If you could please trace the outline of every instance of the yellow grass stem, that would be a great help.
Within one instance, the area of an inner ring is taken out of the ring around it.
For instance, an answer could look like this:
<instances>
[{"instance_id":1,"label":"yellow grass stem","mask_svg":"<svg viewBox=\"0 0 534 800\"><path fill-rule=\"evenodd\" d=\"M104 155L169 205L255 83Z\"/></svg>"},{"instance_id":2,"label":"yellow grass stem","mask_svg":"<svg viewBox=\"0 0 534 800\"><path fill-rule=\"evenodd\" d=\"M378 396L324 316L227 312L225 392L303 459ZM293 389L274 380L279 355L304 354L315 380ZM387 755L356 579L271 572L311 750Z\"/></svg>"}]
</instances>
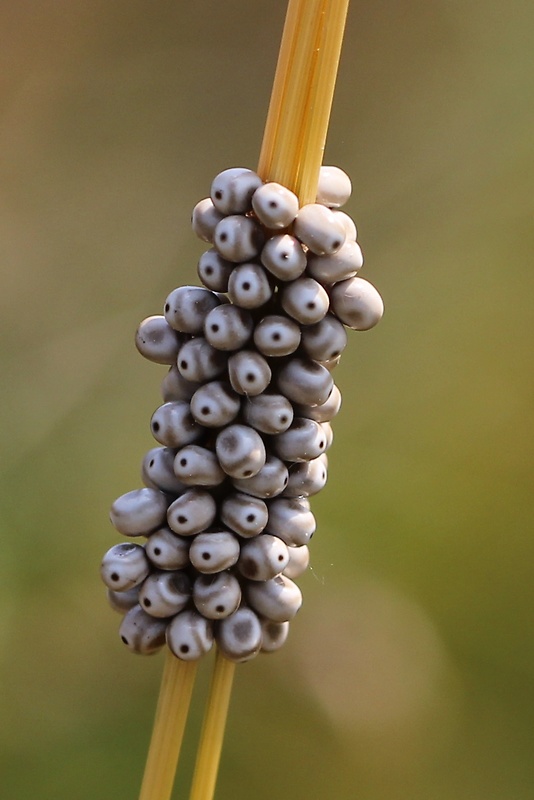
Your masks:
<instances>
[{"instance_id":1,"label":"yellow grass stem","mask_svg":"<svg viewBox=\"0 0 534 800\"><path fill-rule=\"evenodd\" d=\"M258 174L266 181L276 181L297 192L301 205L315 201L319 171L322 161L349 0L289 0L279 56L258 166ZM218 652L216 659L197 757L190 800L213 800L235 667Z\"/></svg>"},{"instance_id":2,"label":"yellow grass stem","mask_svg":"<svg viewBox=\"0 0 534 800\"><path fill-rule=\"evenodd\" d=\"M322 161L349 0L289 0L278 61L257 172L263 180L279 182L297 194L301 205L315 201L319 171ZM139 800L170 800L171 793L196 672L196 663L179 661L169 650L166 660L152 737ZM194 773L190 800L213 800L235 668L235 664L229 661L218 651L216 657Z\"/></svg>"},{"instance_id":3,"label":"yellow grass stem","mask_svg":"<svg viewBox=\"0 0 534 800\"><path fill-rule=\"evenodd\" d=\"M258 167L258 172L263 179L277 181L296 192L302 205L315 200L318 175L323 156L349 0L290 0L288 8Z\"/></svg>"},{"instance_id":4,"label":"yellow grass stem","mask_svg":"<svg viewBox=\"0 0 534 800\"><path fill-rule=\"evenodd\" d=\"M176 658L172 652L168 649L165 663L151 741L140 794L140 800L169 800L172 790L196 673L197 662L187 662Z\"/></svg>"},{"instance_id":5,"label":"yellow grass stem","mask_svg":"<svg viewBox=\"0 0 534 800\"><path fill-rule=\"evenodd\" d=\"M190 800L211 800L214 794L232 686L235 669L235 663L228 661L218 649L216 657L197 756L191 791Z\"/></svg>"}]
</instances>

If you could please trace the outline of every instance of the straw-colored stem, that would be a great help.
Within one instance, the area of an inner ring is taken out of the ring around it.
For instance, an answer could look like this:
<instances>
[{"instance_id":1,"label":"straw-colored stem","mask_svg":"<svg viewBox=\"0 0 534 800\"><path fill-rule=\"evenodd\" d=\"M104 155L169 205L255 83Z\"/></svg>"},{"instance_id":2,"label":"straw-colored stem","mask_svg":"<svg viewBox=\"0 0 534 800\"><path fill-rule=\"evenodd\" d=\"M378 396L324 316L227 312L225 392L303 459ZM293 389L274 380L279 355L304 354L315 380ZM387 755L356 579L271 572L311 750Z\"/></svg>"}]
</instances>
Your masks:
<instances>
[{"instance_id":1,"label":"straw-colored stem","mask_svg":"<svg viewBox=\"0 0 534 800\"><path fill-rule=\"evenodd\" d=\"M218 650L215 662L197 756L191 791L190 800L211 800L214 794L231 692L235 668L235 663L229 661Z\"/></svg>"},{"instance_id":2,"label":"straw-colored stem","mask_svg":"<svg viewBox=\"0 0 534 800\"><path fill-rule=\"evenodd\" d=\"M277 67L257 172L264 181L276 181L297 192L301 205L315 201L319 171L323 155L349 0L289 0ZM218 652L216 659L196 763L190 800L212 800L214 793L235 666Z\"/></svg>"},{"instance_id":3,"label":"straw-colored stem","mask_svg":"<svg viewBox=\"0 0 534 800\"><path fill-rule=\"evenodd\" d=\"M299 159L299 131L306 114L306 102L313 76L325 0L290 0L282 42L288 41L289 57L285 57L286 48L282 46L281 53L285 56L278 61L274 85L279 87L273 95L269 111L265 135L273 138L262 150L258 167L260 177L278 182L291 189L295 188ZM270 116L277 122L271 127L269 120ZM268 153L270 158L266 160Z\"/></svg>"},{"instance_id":4,"label":"straw-colored stem","mask_svg":"<svg viewBox=\"0 0 534 800\"><path fill-rule=\"evenodd\" d=\"M349 0L290 0L259 161L258 172L263 179L277 181L296 192L302 205L315 200L318 176L324 150Z\"/></svg>"},{"instance_id":5,"label":"straw-colored stem","mask_svg":"<svg viewBox=\"0 0 534 800\"><path fill-rule=\"evenodd\" d=\"M322 163L339 63L349 0L327 0L324 10L324 20L314 74L308 97L307 113L302 128L299 153L299 166L296 190L302 204L315 202L319 170Z\"/></svg>"},{"instance_id":6,"label":"straw-colored stem","mask_svg":"<svg viewBox=\"0 0 534 800\"><path fill-rule=\"evenodd\" d=\"M319 171L322 161L349 0L289 0L277 67L257 172L264 181L277 181L297 193L301 205L315 201ZM181 661L168 652L140 800L169 800L171 792L195 677L196 663ZM236 665L217 653L193 779L190 800L213 800L234 673Z\"/></svg>"},{"instance_id":7,"label":"straw-colored stem","mask_svg":"<svg viewBox=\"0 0 534 800\"><path fill-rule=\"evenodd\" d=\"M166 657L152 736L143 779L139 800L169 800L171 795L196 673L197 662L188 662L177 659L169 649Z\"/></svg>"}]
</instances>

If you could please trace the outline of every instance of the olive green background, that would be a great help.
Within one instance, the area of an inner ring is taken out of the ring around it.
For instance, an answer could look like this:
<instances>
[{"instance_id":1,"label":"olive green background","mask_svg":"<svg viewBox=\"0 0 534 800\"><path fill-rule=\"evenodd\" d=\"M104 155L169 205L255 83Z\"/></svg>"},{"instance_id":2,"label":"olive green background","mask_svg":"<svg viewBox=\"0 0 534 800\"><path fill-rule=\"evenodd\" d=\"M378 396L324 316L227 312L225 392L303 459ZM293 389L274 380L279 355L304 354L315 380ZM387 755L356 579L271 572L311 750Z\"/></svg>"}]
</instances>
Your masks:
<instances>
[{"instance_id":1,"label":"olive green background","mask_svg":"<svg viewBox=\"0 0 534 800\"><path fill-rule=\"evenodd\" d=\"M534 6L525 0L352 2L325 160L348 170L355 188L347 209L357 223L366 261L362 274L380 288L387 310L381 325L370 333L353 333L336 376L345 401L335 427L328 486L312 503L320 525L312 544L313 570L299 580L305 600L283 651L238 667L218 785L217 800L290 798L328 800L526 800L534 797L533 498L533 87ZM203 248L189 229L189 213L220 169L257 162L285 10L284 0L170 2L82 0L12 3L0 2L0 67L2 435L2 541L0 553L0 794L6 800L132 800L140 784L163 658L135 658L118 641L118 616L108 608L98 573L101 555L120 539L107 520L113 498L140 485L139 461L152 444L148 426L165 369L142 360L132 340L139 320L160 310L167 294L177 285L197 282L196 262ZM200 671L175 797L186 797L212 658L207 658Z\"/></svg>"}]
</instances>

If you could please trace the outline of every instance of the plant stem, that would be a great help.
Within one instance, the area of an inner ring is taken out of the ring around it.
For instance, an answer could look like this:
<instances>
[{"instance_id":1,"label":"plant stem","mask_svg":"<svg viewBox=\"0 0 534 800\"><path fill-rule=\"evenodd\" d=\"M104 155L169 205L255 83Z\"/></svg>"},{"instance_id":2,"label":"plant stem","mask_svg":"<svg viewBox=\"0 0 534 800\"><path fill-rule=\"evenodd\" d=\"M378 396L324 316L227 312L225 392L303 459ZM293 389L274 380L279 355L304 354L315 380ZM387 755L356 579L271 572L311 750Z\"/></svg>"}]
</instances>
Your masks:
<instances>
[{"instance_id":1,"label":"plant stem","mask_svg":"<svg viewBox=\"0 0 534 800\"><path fill-rule=\"evenodd\" d=\"M257 172L263 180L279 182L297 194L301 205L315 201L319 171L322 161L349 0L289 0L278 61ZM196 672L196 662L182 662L169 651L165 665L153 732L139 800L170 800L171 793ZM190 800L213 800L235 667L217 651L216 659L197 757Z\"/></svg>"},{"instance_id":2,"label":"plant stem","mask_svg":"<svg viewBox=\"0 0 534 800\"><path fill-rule=\"evenodd\" d=\"M290 0L288 8L258 167L258 172L263 179L280 182L297 193L301 204L314 202L319 171L322 162L349 0Z\"/></svg>"},{"instance_id":3,"label":"plant stem","mask_svg":"<svg viewBox=\"0 0 534 800\"><path fill-rule=\"evenodd\" d=\"M264 181L276 181L296 192L302 205L315 201L320 166L322 161L349 0L289 0L278 61L257 172ZM213 800L234 673L235 665L224 658L218 650L216 659L197 757L190 800Z\"/></svg>"},{"instance_id":4,"label":"plant stem","mask_svg":"<svg viewBox=\"0 0 534 800\"><path fill-rule=\"evenodd\" d=\"M214 793L223 741L226 721L235 669L235 663L228 661L218 649L214 667L197 756L191 792L189 800L211 800Z\"/></svg>"},{"instance_id":5,"label":"plant stem","mask_svg":"<svg viewBox=\"0 0 534 800\"><path fill-rule=\"evenodd\" d=\"M186 662L176 658L172 652L168 650L165 663L151 741L140 794L140 800L169 800L171 794L196 673L197 662Z\"/></svg>"}]
</instances>

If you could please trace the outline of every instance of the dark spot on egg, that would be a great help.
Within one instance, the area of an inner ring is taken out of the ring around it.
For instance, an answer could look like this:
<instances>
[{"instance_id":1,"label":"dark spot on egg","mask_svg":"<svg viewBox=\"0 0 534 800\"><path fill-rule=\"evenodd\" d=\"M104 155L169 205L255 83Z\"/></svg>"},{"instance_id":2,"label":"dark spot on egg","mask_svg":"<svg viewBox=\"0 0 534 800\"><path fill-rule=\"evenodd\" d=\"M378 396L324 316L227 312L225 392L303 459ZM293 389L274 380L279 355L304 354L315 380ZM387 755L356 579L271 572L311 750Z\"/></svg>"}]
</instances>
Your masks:
<instances>
[{"instance_id":1,"label":"dark spot on egg","mask_svg":"<svg viewBox=\"0 0 534 800\"><path fill-rule=\"evenodd\" d=\"M250 620L243 620L236 623L234 627L234 635L237 641L244 643L248 641L252 632L252 624Z\"/></svg>"},{"instance_id":2,"label":"dark spot on egg","mask_svg":"<svg viewBox=\"0 0 534 800\"><path fill-rule=\"evenodd\" d=\"M243 559L241 563L243 573L248 577L252 578L257 575L258 571L258 565L251 557Z\"/></svg>"}]
</instances>

